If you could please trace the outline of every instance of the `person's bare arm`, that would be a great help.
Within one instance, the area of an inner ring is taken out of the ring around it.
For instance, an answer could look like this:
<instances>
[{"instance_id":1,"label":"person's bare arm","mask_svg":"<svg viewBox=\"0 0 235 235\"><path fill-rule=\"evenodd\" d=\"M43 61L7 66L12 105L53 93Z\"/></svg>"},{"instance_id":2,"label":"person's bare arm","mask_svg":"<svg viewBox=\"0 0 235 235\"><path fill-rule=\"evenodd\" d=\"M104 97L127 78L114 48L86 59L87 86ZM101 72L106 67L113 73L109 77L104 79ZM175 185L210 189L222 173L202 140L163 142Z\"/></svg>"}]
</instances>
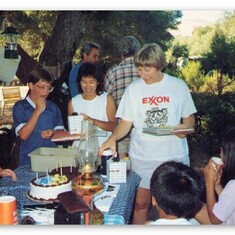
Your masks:
<instances>
[{"instance_id":1,"label":"person's bare arm","mask_svg":"<svg viewBox=\"0 0 235 235\"><path fill-rule=\"evenodd\" d=\"M101 146L99 150L99 155L101 156L104 150L109 148L112 149L113 153L116 154L116 141L117 141L127 135L130 130L132 126L132 122L125 120L121 120L118 124L114 130L112 134L108 139L108 140L104 142Z\"/></svg>"},{"instance_id":2,"label":"person's bare arm","mask_svg":"<svg viewBox=\"0 0 235 235\"><path fill-rule=\"evenodd\" d=\"M96 119L94 119L90 117L85 114L83 114L84 120L92 120L93 122L93 124L106 131L113 131L114 129L117 125L117 120L115 116L116 112L116 107L114 99L111 95L108 95L107 97L107 101L106 114L107 112L108 121L104 121Z\"/></svg>"},{"instance_id":3,"label":"person's bare arm","mask_svg":"<svg viewBox=\"0 0 235 235\"><path fill-rule=\"evenodd\" d=\"M69 116L73 114L74 110L73 111L72 101L71 99L68 103L68 114Z\"/></svg>"},{"instance_id":4,"label":"person's bare arm","mask_svg":"<svg viewBox=\"0 0 235 235\"><path fill-rule=\"evenodd\" d=\"M191 114L190 116L186 118L182 118L182 123L178 125L178 127L183 128L194 128L195 126L195 118L194 114ZM180 133L182 134L176 134L177 136L181 138L185 138L187 135L188 134L184 134Z\"/></svg>"},{"instance_id":5,"label":"person's bare arm","mask_svg":"<svg viewBox=\"0 0 235 235\"><path fill-rule=\"evenodd\" d=\"M192 128L190 127L194 128L195 126L195 118L194 114L191 114L190 116L186 118L182 118L182 125L184 125L184 127L188 128Z\"/></svg>"},{"instance_id":6,"label":"person's bare arm","mask_svg":"<svg viewBox=\"0 0 235 235\"><path fill-rule=\"evenodd\" d=\"M36 107L31 117L25 125L20 129L18 133L21 139L26 140L28 138L35 128L36 125L41 113L42 113L46 105L46 99L40 98L36 103Z\"/></svg>"},{"instance_id":7,"label":"person's bare arm","mask_svg":"<svg viewBox=\"0 0 235 235\"><path fill-rule=\"evenodd\" d=\"M207 209L210 220L213 224L221 224L222 222L223 221L219 220L213 212L213 208L216 202L217 202L215 192L215 183L217 179L218 170L214 170L213 166L210 160L204 169L204 173L206 186L206 193Z\"/></svg>"},{"instance_id":8,"label":"person's bare arm","mask_svg":"<svg viewBox=\"0 0 235 235\"><path fill-rule=\"evenodd\" d=\"M201 208L194 218L201 224L206 224L204 225L212 224L209 217L207 209L207 205L205 203L201 202L202 203L202 207Z\"/></svg>"},{"instance_id":9,"label":"person's bare arm","mask_svg":"<svg viewBox=\"0 0 235 235\"><path fill-rule=\"evenodd\" d=\"M16 176L15 172L10 169L2 169L0 166L0 176L4 177L7 176L11 177L13 181L16 181L17 180L17 176Z\"/></svg>"}]
</instances>

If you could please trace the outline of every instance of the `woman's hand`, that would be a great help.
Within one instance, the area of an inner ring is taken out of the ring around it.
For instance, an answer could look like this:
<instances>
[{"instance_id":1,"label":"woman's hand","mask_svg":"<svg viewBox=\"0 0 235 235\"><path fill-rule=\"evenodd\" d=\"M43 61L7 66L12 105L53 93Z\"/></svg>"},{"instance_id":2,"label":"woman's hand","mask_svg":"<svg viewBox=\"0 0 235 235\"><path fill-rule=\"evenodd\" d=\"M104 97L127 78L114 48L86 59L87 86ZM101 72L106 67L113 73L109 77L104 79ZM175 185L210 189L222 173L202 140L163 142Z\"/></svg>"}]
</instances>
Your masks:
<instances>
[{"instance_id":1,"label":"woman's hand","mask_svg":"<svg viewBox=\"0 0 235 235\"><path fill-rule=\"evenodd\" d=\"M11 177L13 181L16 181L17 180L17 176L16 176L15 172L10 169L1 169L0 167L0 176L4 177L7 176Z\"/></svg>"},{"instance_id":2,"label":"woman's hand","mask_svg":"<svg viewBox=\"0 0 235 235\"><path fill-rule=\"evenodd\" d=\"M175 134L175 135L180 138L184 138L188 136L187 135L190 133L179 133ZM176 127L180 129L183 129L192 128L184 124L180 124Z\"/></svg>"},{"instance_id":3,"label":"woman's hand","mask_svg":"<svg viewBox=\"0 0 235 235\"><path fill-rule=\"evenodd\" d=\"M174 135L176 135L176 136L183 139L184 138L188 135L186 134L178 133Z\"/></svg>"},{"instance_id":4,"label":"woman's hand","mask_svg":"<svg viewBox=\"0 0 235 235\"><path fill-rule=\"evenodd\" d=\"M214 168L213 163L212 165L212 161L210 158L210 160L207 164L204 169L204 174L206 183L210 183L214 185L219 182L220 182L218 175L221 173L218 169L219 168Z\"/></svg>"},{"instance_id":5,"label":"woman's hand","mask_svg":"<svg viewBox=\"0 0 235 235\"><path fill-rule=\"evenodd\" d=\"M83 120L89 120L93 121L93 119L89 116L84 113L81 113L82 117L83 115Z\"/></svg>"},{"instance_id":6,"label":"woman's hand","mask_svg":"<svg viewBox=\"0 0 235 235\"><path fill-rule=\"evenodd\" d=\"M104 150L109 149L111 149L113 153L113 154L115 157L117 153L116 152L116 140L114 138L110 137L109 136L108 140L103 143L99 149L98 154L100 156L102 156Z\"/></svg>"}]
</instances>

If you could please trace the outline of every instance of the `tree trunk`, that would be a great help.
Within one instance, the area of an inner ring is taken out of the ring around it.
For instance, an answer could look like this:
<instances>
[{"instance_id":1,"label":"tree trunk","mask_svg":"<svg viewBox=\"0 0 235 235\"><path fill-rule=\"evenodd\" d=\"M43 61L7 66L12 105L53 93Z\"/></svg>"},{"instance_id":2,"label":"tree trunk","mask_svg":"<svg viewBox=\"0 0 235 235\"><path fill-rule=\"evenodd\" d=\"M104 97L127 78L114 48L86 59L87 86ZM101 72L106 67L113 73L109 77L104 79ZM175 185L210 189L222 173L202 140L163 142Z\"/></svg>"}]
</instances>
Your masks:
<instances>
[{"instance_id":1,"label":"tree trunk","mask_svg":"<svg viewBox=\"0 0 235 235\"><path fill-rule=\"evenodd\" d=\"M39 63L44 64L47 66L55 66L59 63L62 64L72 59L77 49L79 44L87 29L89 27L90 17L92 13L91 11L60 11L58 15L57 21L53 30L52 34L45 43L44 47L39 59Z\"/></svg>"},{"instance_id":2,"label":"tree trunk","mask_svg":"<svg viewBox=\"0 0 235 235\"><path fill-rule=\"evenodd\" d=\"M71 98L68 89L63 85L66 83L68 87L68 79L71 68L72 63L71 62L74 55L85 33L89 26L90 19L92 12L88 11L60 11L58 14L57 20L54 28L52 34L45 43L44 47L39 59L39 62L41 65L48 66L47 70L52 69L59 64L59 73L54 82L53 85L55 89L49 94L48 98L56 103L60 109L62 114L65 127L67 130L67 107L69 99Z\"/></svg>"}]
</instances>

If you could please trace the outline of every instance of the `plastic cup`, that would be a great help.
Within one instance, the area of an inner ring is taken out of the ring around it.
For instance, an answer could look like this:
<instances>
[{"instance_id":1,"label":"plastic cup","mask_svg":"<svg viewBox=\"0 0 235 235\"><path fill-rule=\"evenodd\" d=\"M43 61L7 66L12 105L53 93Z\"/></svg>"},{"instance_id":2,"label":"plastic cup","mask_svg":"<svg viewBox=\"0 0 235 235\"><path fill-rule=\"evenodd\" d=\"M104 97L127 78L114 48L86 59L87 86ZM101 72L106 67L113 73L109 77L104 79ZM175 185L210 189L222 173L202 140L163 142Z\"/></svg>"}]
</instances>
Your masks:
<instances>
[{"instance_id":1,"label":"plastic cup","mask_svg":"<svg viewBox=\"0 0 235 235\"><path fill-rule=\"evenodd\" d=\"M223 163L221 159L222 158L216 157L212 157L211 160L212 160L212 164L215 170L218 168L220 171L223 167Z\"/></svg>"},{"instance_id":2,"label":"plastic cup","mask_svg":"<svg viewBox=\"0 0 235 235\"><path fill-rule=\"evenodd\" d=\"M18 224L17 212L16 199L14 196L3 196L1 197L0 198L0 224L3 225L13 225Z\"/></svg>"}]
</instances>

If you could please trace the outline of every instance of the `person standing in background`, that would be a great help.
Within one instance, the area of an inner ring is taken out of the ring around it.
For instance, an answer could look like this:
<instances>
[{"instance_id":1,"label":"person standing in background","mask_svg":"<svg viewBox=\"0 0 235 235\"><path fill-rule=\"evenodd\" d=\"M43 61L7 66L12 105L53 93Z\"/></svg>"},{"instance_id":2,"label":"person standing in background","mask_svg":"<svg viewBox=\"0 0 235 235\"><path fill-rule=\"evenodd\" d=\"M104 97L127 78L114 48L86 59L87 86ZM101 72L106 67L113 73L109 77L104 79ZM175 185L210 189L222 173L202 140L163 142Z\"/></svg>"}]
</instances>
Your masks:
<instances>
[{"instance_id":1,"label":"person standing in background","mask_svg":"<svg viewBox=\"0 0 235 235\"><path fill-rule=\"evenodd\" d=\"M37 148L42 147L58 147L55 143L51 141L51 137L52 137L56 130L64 130L64 126L61 112L57 105L53 102L47 99L48 95L53 89L52 84L53 80L49 73L45 69L37 68L32 71L29 75L28 82L29 92L26 98L22 100L16 102L13 107L13 115L14 127L16 135L20 137L21 140L19 158L19 166L24 165L30 165L31 162L28 154Z\"/></svg>"},{"instance_id":2,"label":"person standing in background","mask_svg":"<svg viewBox=\"0 0 235 235\"><path fill-rule=\"evenodd\" d=\"M92 42L88 42L84 44L84 45L81 49L80 54L81 58L81 62L80 62L74 66L70 72L69 77L69 89L71 98L72 98L78 94L80 94L79 93L77 85L77 78L78 72L82 63L89 62L93 63L97 63L99 59L99 54L100 46L96 43Z\"/></svg>"},{"instance_id":3,"label":"person standing in background","mask_svg":"<svg viewBox=\"0 0 235 235\"><path fill-rule=\"evenodd\" d=\"M164 136L155 136L143 133L143 128L175 126L179 128L194 128L196 108L193 101L189 88L183 80L161 72L165 65L165 55L160 46L155 43L150 43L143 46L135 55L134 61L141 78L134 81L126 88L119 105L116 115L120 120L112 135L104 142L99 151L100 157L106 148L112 148L113 153L116 153L116 142L125 136L133 128L131 132L129 151L129 155L131 163L131 169L137 173L142 178L137 191L134 211L133 224L144 224L147 220L147 213L151 202L150 181L153 171L161 164L166 161L173 160L189 165L189 152L186 134L176 134Z\"/></svg>"},{"instance_id":4,"label":"person standing in background","mask_svg":"<svg viewBox=\"0 0 235 235\"><path fill-rule=\"evenodd\" d=\"M123 94L127 86L133 81L140 78L138 71L134 63L134 56L140 48L140 44L138 40L133 36L125 36L120 42L118 48L121 58L121 62L117 65L110 68L107 73L105 77L105 90L114 97L117 108L123 95ZM129 140L129 134L126 137L118 141L118 153L120 158L128 156Z\"/></svg>"}]
</instances>

